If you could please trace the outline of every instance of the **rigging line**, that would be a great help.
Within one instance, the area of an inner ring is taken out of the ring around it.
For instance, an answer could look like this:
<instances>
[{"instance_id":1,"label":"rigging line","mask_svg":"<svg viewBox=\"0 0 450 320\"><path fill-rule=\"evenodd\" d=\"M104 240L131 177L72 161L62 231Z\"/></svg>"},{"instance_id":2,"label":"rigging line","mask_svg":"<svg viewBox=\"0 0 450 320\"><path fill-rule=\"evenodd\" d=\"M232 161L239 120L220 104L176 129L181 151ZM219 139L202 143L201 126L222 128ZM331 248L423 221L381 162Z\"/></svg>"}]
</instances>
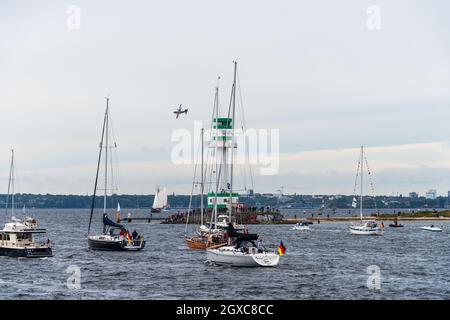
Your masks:
<instances>
[{"instance_id":1,"label":"rigging line","mask_svg":"<svg viewBox=\"0 0 450 320\"><path fill-rule=\"evenodd\" d=\"M377 206L375 193L373 180L370 168L368 164L368 161L365 152L364 153L364 158L366 166L368 173L370 185L372 193L372 195L374 203L375 209L378 215L378 210Z\"/></svg>"},{"instance_id":2,"label":"rigging line","mask_svg":"<svg viewBox=\"0 0 450 320\"><path fill-rule=\"evenodd\" d=\"M189 219L192 207L192 203L194 190L196 184L197 176L197 170L199 153L197 151L197 156L195 161L194 164L194 174L191 188L191 192L189 201L188 212L186 220L185 229L185 237L187 233L188 223L189 225ZM197 146L197 150L201 149L199 148L201 147ZM199 145L201 143L200 139L199 141Z\"/></svg>"},{"instance_id":3,"label":"rigging line","mask_svg":"<svg viewBox=\"0 0 450 320\"><path fill-rule=\"evenodd\" d=\"M238 91L237 91L239 99L239 103L241 108L241 114L243 129L243 133L247 129L246 116L245 118L244 106L243 102L242 93L239 75L239 71L238 70L236 71L237 75L237 85ZM244 142L245 146L246 158L249 169L251 184L251 188L254 189L254 176L251 164L250 165L249 149L247 137L244 134L244 137L246 137Z\"/></svg>"},{"instance_id":4,"label":"rigging line","mask_svg":"<svg viewBox=\"0 0 450 320\"><path fill-rule=\"evenodd\" d=\"M100 165L103 146L103 142L104 136L108 110L109 98L105 98L107 99L107 105L104 118L102 131L99 154L98 159L96 175L94 187L94 190L92 199L90 216L88 230L88 235L89 235L92 219L95 203L95 199L97 188L98 178Z\"/></svg>"},{"instance_id":5,"label":"rigging line","mask_svg":"<svg viewBox=\"0 0 450 320\"><path fill-rule=\"evenodd\" d=\"M7 218L8 214L8 204L11 190L11 186L13 177L13 166L14 158L13 156L14 152L12 148L11 152L12 154L11 159L9 176L8 185L8 191L6 199L5 214L5 218Z\"/></svg>"},{"instance_id":6,"label":"rigging line","mask_svg":"<svg viewBox=\"0 0 450 320\"><path fill-rule=\"evenodd\" d=\"M353 195L356 196L357 183L359 175L360 168L361 164L361 155L359 155L358 158L358 162L356 175L355 180L353 192Z\"/></svg>"}]
</instances>

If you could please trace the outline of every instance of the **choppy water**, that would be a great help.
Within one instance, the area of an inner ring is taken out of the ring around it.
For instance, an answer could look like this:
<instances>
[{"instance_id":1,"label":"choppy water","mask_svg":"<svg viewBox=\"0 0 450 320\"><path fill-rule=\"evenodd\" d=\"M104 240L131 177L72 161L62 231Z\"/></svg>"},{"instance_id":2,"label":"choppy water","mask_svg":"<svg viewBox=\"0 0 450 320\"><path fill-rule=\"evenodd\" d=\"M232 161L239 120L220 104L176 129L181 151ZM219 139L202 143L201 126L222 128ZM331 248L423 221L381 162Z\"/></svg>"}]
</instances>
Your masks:
<instances>
[{"instance_id":1,"label":"choppy water","mask_svg":"<svg viewBox=\"0 0 450 320\"><path fill-rule=\"evenodd\" d=\"M250 226L250 231L259 233L267 246L276 247L281 239L288 249L278 268L240 268L212 266L205 263L206 253L188 250L183 242L184 226L141 223L126 225L144 234L147 241L146 250L139 252L103 252L89 251L85 237L89 214L87 210L55 210L35 210L40 226L48 228L50 237L53 241L55 257L40 259L21 259L0 257L0 299L224 299L450 299L450 223L433 223L444 227L444 233L434 233L419 230L425 222L404 222L405 228L385 228L385 235L378 237L357 237L349 235L347 223L328 223L314 224L310 233L293 232L290 225L260 225ZM367 266L378 265L381 273L381 289L372 291L367 286ZM81 289L71 289L67 288L67 268L72 265L79 266L81 273ZM93 229L100 230L100 212Z\"/></svg>"}]
</instances>

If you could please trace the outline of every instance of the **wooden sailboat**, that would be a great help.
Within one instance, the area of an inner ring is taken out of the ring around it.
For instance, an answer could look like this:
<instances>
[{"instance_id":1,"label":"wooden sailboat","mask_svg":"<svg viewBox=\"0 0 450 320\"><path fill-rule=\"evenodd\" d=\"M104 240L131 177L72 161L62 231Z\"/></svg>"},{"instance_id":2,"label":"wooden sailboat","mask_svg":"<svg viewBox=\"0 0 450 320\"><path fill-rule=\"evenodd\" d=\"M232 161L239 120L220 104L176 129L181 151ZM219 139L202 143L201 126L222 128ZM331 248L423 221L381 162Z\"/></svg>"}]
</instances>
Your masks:
<instances>
[{"instance_id":1,"label":"wooden sailboat","mask_svg":"<svg viewBox=\"0 0 450 320\"><path fill-rule=\"evenodd\" d=\"M142 250L145 246L145 241L143 236L134 231L132 235L125 229L123 225L116 223L109 219L107 212L108 173L108 154L111 148L109 144L110 137L109 126L110 122L109 115L109 98L106 98L106 107L103 124L97 168L91 207L88 231L88 245L90 249L96 250L119 251L137 251ZM105 165L103 208L103 232L99 234L90 234L93 215L94 211L97 187L100 166L102 158L102 153L103 149L105 150L104 155L104 167ZM120 206L118 204L118 210L120 210Z\"/></svg>"},{"instance_id":2,"label":"wooden sailboat","mask_svg":"<svg viewBox=\"0 0 450 320\"><path fill-rule=\"evenodd\" d=\"M158 213L164 210L168 207L168 200L167 189L165 188L161 188L157 187L156 190L153 203L151 210L152 213Z\"/></svg>"},{"instance_id":3,"label":"wooden sailboat","mask_svg":"<svg viewBox=\"0 0 450 320\"><path fill-rule=\"evenodd\" d=\"M372 220L367 221L363 221L363 190L364 162L366 161L365 158L364 149L361 145L359 165L358 172L360 168L360 185L361 183L360 190L360 225L351 225L349 228L352 235L383 235L383 227L384 229L383 223L379 224L376 221ZM356 198L354 197L352 206L356 207ZM355 190L356 188L356 182L355 184Z\"/></svg>"},{"instance_id":4,"label":"wooden sailboat","mask_svg":"<svg viewBox=\"0 0 450 320\"><path fill-rule=\"evenodd\" d=\"M207 227L204 223L205 208L204 205L204 155L204 127L201 130L201 165L200 172L201 170L200 187L200 226L193 235L185 235L185 239L187 246L191 249L204 250L208 248L222 246L226 244L226 240L224 235L225 229L217 228L217 214L213 214L217 209L216 205L210 218L216 217L214 225L211 220L210 227ZM214 109L215 113L218 108L218 86L215 90ZM192 192L188 212L191 212ZM186 224L186 232L189 222L189 215Z\"/></svg>"}]
</instances>

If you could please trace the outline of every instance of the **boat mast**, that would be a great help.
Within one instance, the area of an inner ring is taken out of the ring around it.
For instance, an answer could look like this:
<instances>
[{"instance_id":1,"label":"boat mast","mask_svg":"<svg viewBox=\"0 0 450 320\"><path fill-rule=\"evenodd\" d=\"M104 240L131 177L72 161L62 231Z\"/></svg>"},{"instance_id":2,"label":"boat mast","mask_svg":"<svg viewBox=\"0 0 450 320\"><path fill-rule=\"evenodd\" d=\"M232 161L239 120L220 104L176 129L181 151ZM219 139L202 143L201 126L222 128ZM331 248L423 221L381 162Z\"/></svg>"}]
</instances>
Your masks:
<instances>
[{"instance_id":1,"label":"boat mast","mask_svg":"<svg viewBox=\"0 0 450 320\"><path fill-rule=\"evenodd\" d=\"M218 154L217 156L218 148L218 130L219 132L218 123L216 119L215 143L215 177L216 183L214 203L214 223L215 229L217 226L217 212L218 206L217 207L218 194L219 185L218 164ZM217 120L219 116L219 110L218 94L219 88L220 87L216 86L215 95L215 115Z\"/></svg>"},{"instance_id":2,"label":"boat mast","mask_svg":"<svg viewBox=\"0 0 450 320\"><path fill-rule=\"evenodd\" d=\"M361 147L361 183L360 206L360 214L361 224L363 220L363 172L364 174L363 167L363 163L364 159L363 152L363 144Z\"/></svg>"},{"instance_id":3,"label":"boat mast","mask_svg":"<svg viewBox=\"0 0 450 320\"><path fill-rule=\"evenodd\" d=\"M231 147L231 155L230 176L230 188L229 209L229 220L231 223L232 215L232 211L233 205L232 207L233 181L233 171L234 153L234 149L235 117L235 111L236 83L237 65L237 61L234 61L234 76L232 90L232 126Z\"/></svg>"},{"instance_id":4,"label":"boat mast","mask_svg":"<svg viewBox=\"0 0 450 320\"><path fill-rule=\"evenodd\" d=\"M8 195L9 197L11 191L11 196L12 204L11 211L12 217L14 214L14 192L15 194L14 185L14 149L11 149L11 158L10 169L8 187ZM8 209L8 201L6 201L6 213Z\"/></svg>"},{"instance_id":5,"label":"boat mast","mask_svg":"<svg viewBox=\"0 0 450 320\"><path fill-rule=\"evenodd\" d=\"M201 225L203 225L204 204L203 200L204 196L204 154L203 156L204 150L204 144L203 146L204 140L204 128L202 128L201 131L201 197L200 201L201 219Z\"/></svg>"},{"instance_id":6,"label":"boat mast","mask_svg":"<svg viewBox=\"0 0 450 320\"><path fill-rule=\"evenodd\" d=\"M107 106L106 109L103 123L101 139L100 144L98 160L95 180L94 189L91 206L90 218L89 223L88 230L88 234L89 236L93 214L95 203L95 199L97 188L98 178L102 152L103 147L103 143L107 118L109 99L109 97L106 98L107 102Z\"/></svg>"},{"instance_id":7,"label":"boat mast","mask_svg":"<svg viewBox=\"0 0 450 320\"><path fill-rule=\"evenodd\" d=\"M106 121L105 126L106 124L105 130L106 134L105 141L105 167L104 188L104 204L103 213L106 213L107 197L107 190L108 162L108 152L109 128L108 129L109 121L109 115L108 111L109 107L109 97L107 97L106 99L107 103L106 110L105 118L106 116Z\"/></svg>"}]
</instances>

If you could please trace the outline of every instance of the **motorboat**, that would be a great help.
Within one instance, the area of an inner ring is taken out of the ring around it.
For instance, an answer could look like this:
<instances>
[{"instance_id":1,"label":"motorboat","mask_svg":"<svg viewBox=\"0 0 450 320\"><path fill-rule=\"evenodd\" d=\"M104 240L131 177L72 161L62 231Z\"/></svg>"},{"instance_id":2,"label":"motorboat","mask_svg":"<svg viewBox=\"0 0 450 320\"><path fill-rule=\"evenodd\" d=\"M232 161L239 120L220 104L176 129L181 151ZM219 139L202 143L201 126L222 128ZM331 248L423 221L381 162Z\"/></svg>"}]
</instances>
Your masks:
<instances>
[{"instance_id":1,"label":"motorboat","mask_svg":"<svg viewBox=\"0 0 450 320\"><path fill-rule=\"evenodd\" d=\"M51 242L43 237L42 241L36 241L33 235L40 234L45 234L47 233L46 229L41 228L37 228L37 223L33 226L26 225L24 222L12 221L13 222L6 223L4 227L0 232L0 256L22 257L31 258L53 257Z\"/></svg>"},{"instance_id":2,"label":"motorboat","mask_svg":"<svg viewBox=\"0 0 450 320\"><path fill-rule=\"evenodd\" d=\"M442 228L436 227L432 225L431 226L427 226L421 227L422 230L434 232L442 232Z\"/></svg>"},{"instance_id":3,"label":"motorboat","mask_svg":"<svg viewBox=\"0 0 450 320\"><path fill-rule=\"evenodd\" d=\"M5 223L4 227L0 232L0 256L24 257L28 258L45 257L53 257L51 242L46 236L47 230L43 228L38 228L37 219L27 216L22 219L15 217L15 203L14 199L15 191L15 174L14 153L14 149L11 150L11 159L8 189L8 194L6 198L6 215L9 216L8 210L9 206L8 200L11 198L10 218L10 222ZM25 205L23 211L25 214Z\"/></svg>"},{"instance_id":4,"label":"motorboat","mask_svg":"<svg viewBox=\"0 0 450 320\"><path fill-rule=\"evenodd\" d=\"M395 223L389 224L389 227L395 227L393 228L403 227L403 225L398 223L398 221L396 220L393 222Z\"/></svg>"},{"instance_id":5,"label":"motorboat","mask_svg":"<svg viewBox=\"0 0 450 320\"><path fill-rule=\"evenodd\" d=\"M292 227L292 230L303 231L307 231L311 230L308 224L303 221L301 221L297 223Z\"/></svg>"}]
</instances>

